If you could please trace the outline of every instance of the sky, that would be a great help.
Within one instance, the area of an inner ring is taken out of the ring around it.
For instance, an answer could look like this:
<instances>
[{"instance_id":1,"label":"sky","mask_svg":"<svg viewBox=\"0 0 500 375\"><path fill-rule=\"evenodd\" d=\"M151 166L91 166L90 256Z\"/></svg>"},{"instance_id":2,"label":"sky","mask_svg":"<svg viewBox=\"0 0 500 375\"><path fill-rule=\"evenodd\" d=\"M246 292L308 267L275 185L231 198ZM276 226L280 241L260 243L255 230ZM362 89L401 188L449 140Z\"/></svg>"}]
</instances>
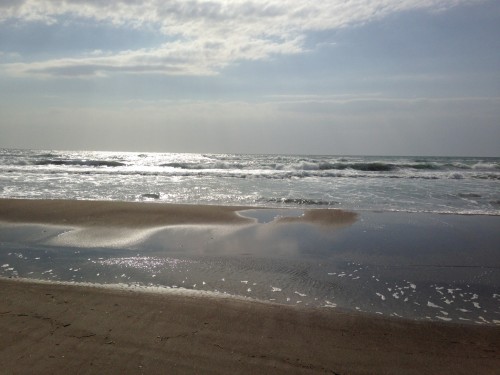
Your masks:
<instances>
[{"instance_id":1,"label":"sky","mask_svg":"<svg viewBox=\"0 0 500 375\"><path fill-rule=\"evenodd\" d=\"M0 148L173 152L372 155L500 156L500 0L92 0L0 0Z\"/></svg>"}]
</instances>

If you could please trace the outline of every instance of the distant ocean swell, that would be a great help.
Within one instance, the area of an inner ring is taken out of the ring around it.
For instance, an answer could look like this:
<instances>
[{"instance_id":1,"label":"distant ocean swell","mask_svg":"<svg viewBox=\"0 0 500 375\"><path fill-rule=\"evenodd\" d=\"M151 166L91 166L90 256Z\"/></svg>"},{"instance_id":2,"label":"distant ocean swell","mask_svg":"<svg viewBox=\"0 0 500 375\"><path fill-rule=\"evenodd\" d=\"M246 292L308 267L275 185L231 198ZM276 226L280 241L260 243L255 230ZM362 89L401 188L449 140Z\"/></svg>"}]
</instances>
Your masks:
<instances>
[{"instance_id":1,"label":"distant ocean swell","mask_svg":"<svg viewBox=\"0 0 500 375\"><path fill-rule=\"evenodd\" d=\"M500 171L500 162L489 162L491 163L480 162L470 165L459 163L451 163L421 162L398 164L379 162L374 162L362 163L358 162L344 163L332 163L316 161L305 161L290 164L264 163L259 164L253 163L231 163L220 161L215 162L191 163L174 162L159 164L158 167L167 167L179 169L196 170L210 170L219 169L242 170L255 169L280 171L285 170L343 170L350 169L360 171L369 171L380 172L409 169L410 170L438 170L442 171L451 170L485 170ZM34 165L75 166L102 167L117 167L132 166L135 164L129 164L125 161L107 160L65 159L42 159L30 161ZM22 161L22 165L26 165L26 161Z\"/></svg>"}]
</instances>

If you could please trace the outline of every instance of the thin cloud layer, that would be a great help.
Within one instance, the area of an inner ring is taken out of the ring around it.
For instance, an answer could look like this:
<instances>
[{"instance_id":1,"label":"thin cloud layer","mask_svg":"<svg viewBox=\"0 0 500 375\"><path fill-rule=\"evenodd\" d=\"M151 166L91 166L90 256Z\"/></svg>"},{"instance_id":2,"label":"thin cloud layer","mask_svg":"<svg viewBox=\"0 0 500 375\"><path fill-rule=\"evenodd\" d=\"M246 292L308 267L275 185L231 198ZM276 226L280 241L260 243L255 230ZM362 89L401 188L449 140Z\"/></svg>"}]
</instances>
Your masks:
<instances>
[{"instance_id":1,"label":"thin cloud layer","mask_svg":"<svg viewBox=\"0 0 500 375\"><path fill-rule=\"evenodd\" d=\"M99 23L114 27L153 30L165 37L165 42L153 48L77 55L41 61L4 64L4 68L12 74L57 77L78 77L103 76L115 73L129 73L133 74L156 73L171 75L215 75L225 67L238 61L265 60L277 55L288 55L306 52L305 41L308 33L324 30L331 30L367 22L385 17L396 12L414 10L443 11L454 6L481 2L483 0L409 0L405 1L381 0L322 1L270 0L250 0L246 1L230 0L170 0L28 0L22 1L9 0L0 2L0 22L17 21L20 26L24 23L35 22L49 24L70 23L78 20L80 24Z\"/></svg>"}]
</instances>

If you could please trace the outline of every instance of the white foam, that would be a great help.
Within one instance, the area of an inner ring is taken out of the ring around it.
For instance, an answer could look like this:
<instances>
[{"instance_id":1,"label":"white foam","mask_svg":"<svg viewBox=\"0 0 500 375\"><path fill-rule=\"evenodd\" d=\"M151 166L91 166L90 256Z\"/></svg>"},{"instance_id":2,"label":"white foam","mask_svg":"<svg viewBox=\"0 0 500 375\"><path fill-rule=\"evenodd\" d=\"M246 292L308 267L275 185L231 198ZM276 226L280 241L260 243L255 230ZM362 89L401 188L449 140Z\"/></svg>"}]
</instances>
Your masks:
<instances>
[{"instance_id":1,"label":"white foam","mask_svg":"<svg viewBox=\"0 0 500 375\"><path fill-rule=\"evenodd\" d=\"M482 322L487 323L489 324L490 322L483 317L481 316L478 317Z\"/></svg>"},{"instance_id":2,"label":"white foam","mask_svg":"<svg viewBox=\"0 0 500 375\"><path fill-rule=\"evenodd\" d=\"M272 292L279 292L283 290L280 288L271 286L272 290Z\"/></svg>"},{"instance_id":3,"label":"white foam","mask_svg":"<svg viewBox=\"0 0 500 375\"><path fill-rule=\"evenodd\" d=\"M102 284L86 282L42 280L40 279L16 278L16 282L31 283L50 285L56 285L77 286L98 289L102 289L119 290L155 294L164 294L179 295L194 296L214 298L223 298L241 300L252 301L266 303L265 301L245 296L223 293L212 291L198 290L165 286L155 286L151 285L145 286L134 283L124 283ZM0 277L0 279L11 280L9 279Z\"/></svg>"},{"instance_id":4,"label":"white foam","mask_svg":"<svg viewBox=\"0 0 500 375\"><path fill-rule=\"evenodd\" d=\"M428 300L427 305L428 307L437 308L438 308L442 309L443 307L437 305L429 301Z\"/></svg>"},{"instance_id":5,"label":"white foam","mask_svg":"<svg viewBox=\"0 0 500 375\"><path fill-rule=\"evenodd\" d=\"M325 305L324 303L323 307L331 307L329 308L337 307L337 304L329 301L327 300L325 300Z\"/></svg>"},{"instance_id":6,"label":"white foam","mask_svg":"<svg viewBox=\"0 0 500 375\"><path fill-rule=\"evenodd\" d=\"M386 299L386 297L380 293L377 292L376 295L379 296L384 302Z\"/></svg>"}]
</instances>

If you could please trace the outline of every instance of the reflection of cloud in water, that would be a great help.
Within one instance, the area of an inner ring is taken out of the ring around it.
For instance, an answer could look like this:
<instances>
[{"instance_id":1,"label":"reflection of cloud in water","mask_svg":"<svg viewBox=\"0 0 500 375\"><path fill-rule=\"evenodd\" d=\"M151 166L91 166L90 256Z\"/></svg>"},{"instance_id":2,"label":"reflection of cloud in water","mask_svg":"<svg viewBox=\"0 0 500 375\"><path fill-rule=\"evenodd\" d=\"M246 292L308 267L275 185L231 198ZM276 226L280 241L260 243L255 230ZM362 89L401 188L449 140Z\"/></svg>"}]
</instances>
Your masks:
<instances>
[{"instance_id":1,"label":"reflection of cloud in water","mask_svg":"<svg viewBox=\"0 0 500 375\"><path fill-rule=\"evenodd\" d=\"M265 209L255 209L240 211L239 215L247 218L251 218L255 220L259 223L306 223L332 227L341 227L351 225L357 221L358 213L336 209L315 209L311 210L291 209Z\"/></svg>"},{"instance_id":2,"label":"reflection of cloud in water","mask_svg":"<svg viewBox=\"0 0 500 375\"><path fill-rule=\"evenodd\" d=\"M120 228L93 227L89 228L79 228L62 233L48 241L47 244L58 246L81 247L91 248L94 247L101 247L120 248L134 245L142 242L155 233L161 230L161 228L139 229Z\"/></svg>"},{"instance_id":3,"label":"reflection of cloud in water","mask_svg":"<svg viewBox=\"0 0 500 375\"><path fill-rule=\"evenodd\" d=\"M195 227L189 226L165 227L135 246L144 250L165 251L187 255L226 255L231 256L246 255L287 256L296 257L299 252L299 245L297 235L297 230L290 232L289 228L282 226L255 224L257 225L233 226L215 226L211 227L199 226Z\"/></svg>"},{"instance_id":4,"label":"reflection of cloud in water","mask_svg":"<svg viewBox=\"0 0 500 375\"><path fill-rule=\"evenodd\" d=\"M341 227L353 225L357 220L358 214L354 212L332 209L319 209L317 210L306 210L303 215L298 217L281 217L277 219L277 223L308 223L330 227Z\"/></svg>"}]
</instances>

